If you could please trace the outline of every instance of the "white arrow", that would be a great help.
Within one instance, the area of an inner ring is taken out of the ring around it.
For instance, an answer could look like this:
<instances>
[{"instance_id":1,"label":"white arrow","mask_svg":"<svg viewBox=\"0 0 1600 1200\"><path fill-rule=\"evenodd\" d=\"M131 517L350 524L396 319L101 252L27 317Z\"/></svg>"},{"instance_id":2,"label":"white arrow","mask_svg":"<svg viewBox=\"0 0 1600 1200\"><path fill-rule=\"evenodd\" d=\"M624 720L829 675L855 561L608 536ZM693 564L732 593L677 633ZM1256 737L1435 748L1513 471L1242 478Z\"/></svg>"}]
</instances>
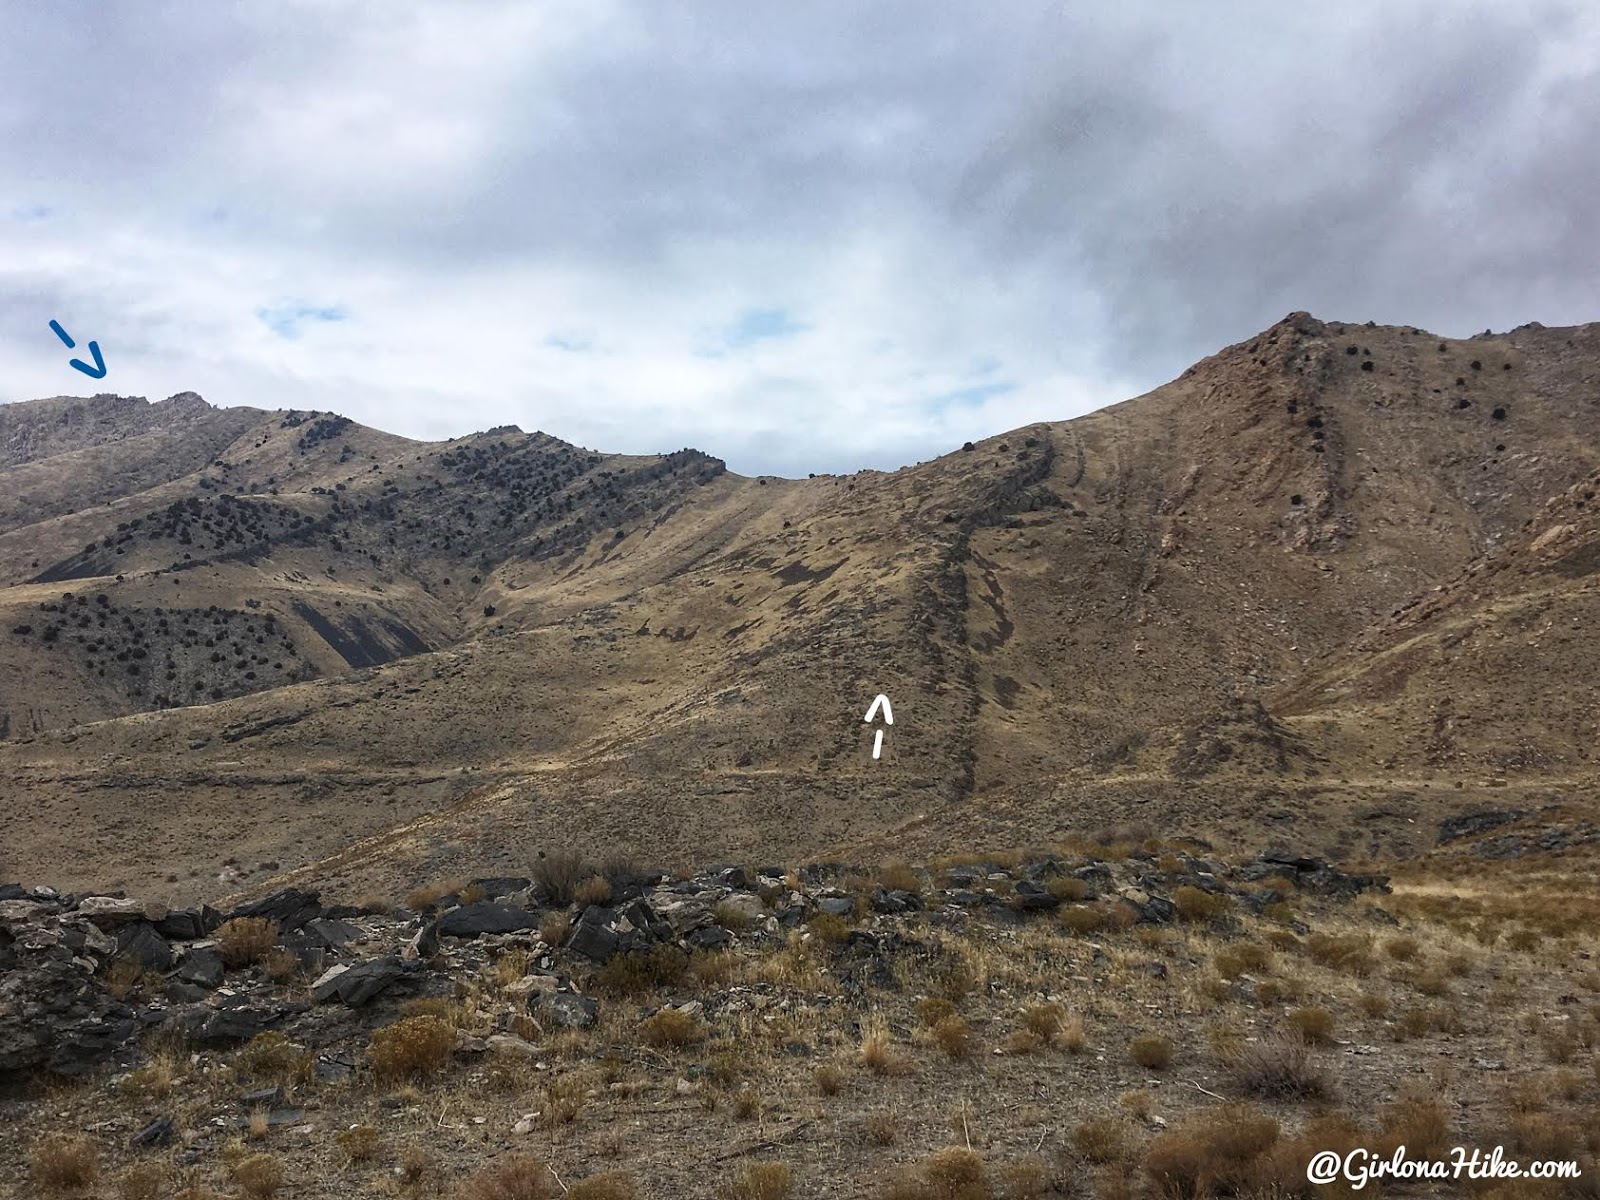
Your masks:
<instances>
[{"instance_id":1,"label":"white arrow","mask_svg":"<svg viewBox=\"0 0 1600 1200\"><path fill-rule=\"evenodd\" d=\"M893 722L892 708L889 699L886 694L879 693L875 698L864 717L864 722L871 724L881 705L886 725L892 726ZM880 759L884 731L880 729L875 732L874 746L872 756L874 760Z\"/></svg>"}]
</instances>

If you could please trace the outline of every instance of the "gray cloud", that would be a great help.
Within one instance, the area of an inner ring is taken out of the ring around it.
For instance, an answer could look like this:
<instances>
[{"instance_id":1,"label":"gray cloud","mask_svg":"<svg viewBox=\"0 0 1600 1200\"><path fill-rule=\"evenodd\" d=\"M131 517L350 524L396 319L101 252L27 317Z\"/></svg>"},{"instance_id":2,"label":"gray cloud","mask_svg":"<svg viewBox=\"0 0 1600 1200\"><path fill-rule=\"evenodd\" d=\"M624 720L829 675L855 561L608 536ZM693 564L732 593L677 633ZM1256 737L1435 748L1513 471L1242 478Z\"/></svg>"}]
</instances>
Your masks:
<instances>
[{"instance_id":1,"label":"gray cloud","mask_svg":"<svg viewBox=\"0 0 1600 1200\"><path fill-rule=\"evenodd\" d=\"M1143 390L1297 307L1343 319L1420 324L1445 334L1598 318L1594 137L1600 112L1600 23L1585 4L1349 3L1335 10L1254 4L1077 6L938 2L659 5L640 3L355 3L6 7L0 22L0 396L108 388L157 396L192 387L216 402L332 408L395 431L435 437L513 421L606 449L649 451L696 443L741 470L789 473L899 465L1029 420L1063 418ZM105 348L110 374L92 388L68 370L44 324L53 316ZM756 318L760 336L730 335Z\"/></svg>"}]
</instances>

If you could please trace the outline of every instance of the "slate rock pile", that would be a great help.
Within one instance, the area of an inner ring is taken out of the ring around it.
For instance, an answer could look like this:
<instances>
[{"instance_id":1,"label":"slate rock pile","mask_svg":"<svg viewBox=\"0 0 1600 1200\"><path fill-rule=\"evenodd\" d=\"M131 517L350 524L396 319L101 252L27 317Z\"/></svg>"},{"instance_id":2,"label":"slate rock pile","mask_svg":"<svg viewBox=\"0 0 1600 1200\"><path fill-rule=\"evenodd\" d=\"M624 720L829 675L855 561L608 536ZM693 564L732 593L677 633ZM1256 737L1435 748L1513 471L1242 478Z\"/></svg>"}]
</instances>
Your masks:
<instances>
[{"instance_id":1,"label":"slate rock pile","mask_svg":"<svg viewBox=\"0 0 1600 1200\"><path fill-rule=\"evenodd\" d=\"M1017 926L1065 906L1122 907L1129 921L1159 923L1178 918L1174 897L1183 887L1232 896L1256 911L1282 896L1263 881L1285 876L1299 889L1340 899L1388 887L1382 876L1344 874L1322 860L1271 849L1237 868L1194 857L1138 853L1120 861L1037 859L1020 864L972 862L889 884L839 863L800 868L717 866L682 879L651 871L612 878L606 903L564 903L547 887L521 877L484 878L420 908L379 913L324 903L318 893L292 887L221 913L205 905L179 911L119 895L65 895L50 889L0 885L0 1075L34 1070L74 1077L107 1065L123 1068L138 1060L140 1034L160 1027L201 1048L236 1046L274 1029L315 1051L318 1075L345 1075L355 1068L354 1039L391 1020L408 997L453 995L457 982L488 972L512 950L526 969L500 991L543 1027L586 1028L598 1020L601 998L591 994L594 974L619 956L770 947L831 920L832 968L847 1001L894 984L893 957L938 953L921 931L929 927L968 930ZM275 934L278 971L227 954L227 923L243 917L269 924ZM470 1052L521 1041L503 1028L487 1039L468 1039ZM732 987L716 1004L759 1007L763 998Z\"/></svg>"}]
</instances>

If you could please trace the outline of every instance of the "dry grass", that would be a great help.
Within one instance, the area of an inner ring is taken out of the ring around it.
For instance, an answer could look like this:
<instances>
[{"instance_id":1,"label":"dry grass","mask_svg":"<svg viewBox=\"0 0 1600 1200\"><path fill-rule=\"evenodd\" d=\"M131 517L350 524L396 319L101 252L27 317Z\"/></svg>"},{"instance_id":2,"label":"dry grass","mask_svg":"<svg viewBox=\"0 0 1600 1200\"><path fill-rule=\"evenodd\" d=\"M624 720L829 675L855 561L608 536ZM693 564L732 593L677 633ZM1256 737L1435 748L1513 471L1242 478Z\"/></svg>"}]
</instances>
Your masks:
<instances>
[{"instance_id":1,"label":"dry grass","mask_svg":"<svg viewBox=\"0 0 1600 1200\"><path fill-rule=\"evenodd\" d=\"M550 946L563 946L571 932L573 922L571 917L567 912L560 910L553 910L546 913L540 920L538 931L540 939Z\"/></svg>"},{"instance_id":2,"label":"dry grass","mask_svg":"<svg viewBox=\"0 0 1600 1200\"><path fill-rule=\"evenodd\" d=\"M1234 980L1247 973L1263 971L1270 967L1271 957L1266 948L1254 942L1240 941L1224 947L1212 956L1212 966L1220 977L1226 980Z\"/></svg>"},{"instance_id":3,"label":"dry grass","mask_svg":"<svg viewBox=\"0 0 1600 1200\"><path fill-rule=\"evenodd\" d=\"M115 1190L118 1200L159 1200L170 1192L171 1167L168 1163L156 1161L146 1161L131 1164L116 1177Z\"/></svg>"},{"instance_id":4,"label":"dry grass","mask_svg":"<svg viewBox=\"0 0 1600 1200\"><path fill-rule=\"evenodd\" d=\"M704 1027L698 1016L672 1008L663 1008L640 1023L639 1030L640 1039L647 1044L659 1048L679 1049L702 1040L705 1035Z\"/></svg>"},{"instance_id":5,"label":"dry grass","mask_svg":"<svg viewBox=\"0 0 1600 1200\"><path fill-rule=\"evenodd\" d=\"M860 1063L875 1074L883 1075L892 1073L898 1069L899 1062L893 1051L888 1033L880 1029L871 1029L863 1032L859 1053Z\"/></svg>"},{"instance_id":6,"label":"dry grass","mask_svg":"<svg viewBox=\"0 0 1600 1200\"><path fill-rule=\"evenodd\" d=\"M456 1200L554 1200L564 1194L559 1182L544 1162L531 1154L512 1152L476 1171L463 1182L456 1192Z\"/></svg>"},{"instance_id":7,"label":"dry grass","mask_svg":"<svg viewBox=\"0 0 1600 1200\"><path fill-rule=\"evenodd\" d=\"M951 1015L943 1018L934 1025L931 1031L931 1038L950 1060L963 1061L971 1057L973 1050L973 1042L971 1030L966 1020L958 1015Z\"/></svg>"},{"instance_id":8,"label":"dry grass","mask_svg":"<svg viewBox=\"0 0 1600 1200\"><path fill-rule=\"evenodd\" d=\"M268 1200L278 1192L285 1182L285 1172L280 1160L269 1154L253 1154L241 1159L231 1166L230 1175L241 1195L252 1200Z\"/></svg>"},{"instance_id":9,"label":"dry grass","mask_svg":"<svg viewBox=\"0 0 1600 1200\"><path fill-rule=\"evenodd\" d=\"M609 903L613 894L612 884L605 876L596 874L582 881L573 889L573 900L580 908L595 905L603 906Z\"/></svg>"},{"instance_id":10,"label":"dry grass","mask_svg":"<svg viewBox=\"0 0 1600 1200\"><path fill-rule=\"evenodd\" d=\"M532 877L552 903L565 906L573 903L578 886L594 873L580 855L572 852L558 850L542 854L533 865Z\"/></svg>"},{"instance_id":11,"label":"dry grass","mask_svg":"<svg viewBox=\"0 0 1600 1200\"><path fill-rule=\"evenodd\" d=\"M66 1193L88 1189L99 1177L99 1153L94 1141L83 1135L52 1134L46 1136L34 1145L29 1154L30 1174L36 1186L45 1193Z\"/></svg>"},{"instance_id":12,"label":"dry grass","mask_svg":"<svg viewBox=\"0 0 1600 1200\"><path fill-rule=\"evenodd\" d=\"M1296 1035L1276 1035L1244 1046L1227 1058L1225 1064L1236 1087L1245 1095L1272 1100L1326 1100L1335 1093L1334 1079L1314 1059L1303 1038Z\"/></svg>"},{"instance_id":13,"label":"dry grass","mask_svg":"<svg viewBox=\"0 0 1600 1200\"><path fill-rule=\"evenodd\" d=\"M1174 890L1173 901L1180 920L1189 923L1206 923L1216 920L1230 911L1233 906L1231 898L1224 894L1212 893L1191 885L1183 885Z\"/></svg>"},{"instance_id":14,"label":"dry grass","mask_svg":"<svg viewBox=\"0 0 1600 1200\"><path fill-rule=\"evenodd\" d=\"M432 1014L402 1018L373 1032L369 1045L368 1056L373 1072L379 1081L388 1084L434 1077L450 1063L455 1042L455 1032L449 1023Z\"/></svg>"},{"instance_id":15,"label":"dry grass","mask_svg":"<svg viewBox=\"0 0 1600 1200\"><path fill-rule=\"evenodd\" d=\"M722 1196L727 1200L786 1200L793 1188L793 1171L787 1164L780 1162L766 1162L753 1164L744 1168L722 1188Z\"/></svg>"},{"instance_id":16,"label":"dry grass","mask_svg":"<svg viewBox=\"0 0 1600 1200\"><path fill-rule=\"evenodd\" d=\"M1373 1147L1383 1156L1391 1155L1398 1146L1406 1146L1408 1158L1420 1159L1438 1158L1445 1152L1450 1136L1449 1114L1446 1105L1436 1097L1418 1089L1412 1089L1381 1108L1378 1115L1378 1135Z\"/></svg>"},{"instance_id":17,"label":"dry grass","mask_svg":"<svg viewBox=\"0 0 1600 1200\"><path fill-rule=\"evenodd\" d=\"M279 945L279 931L275 922L263 917L241 917L224 922L215 933L219 952L226 966L230 968L237 968L263 961L270 952Z\"/></svg>"},{"instance_id":18,"label":"dry grass","mask_svg":"<svg viewBox=\"0 0 1600 1200\"><path fill-rule=\"evenodd\" d=\"M455 894L464 884L464 880L452 878L421 886L410 891L405 898L405 906L414 912L421 912L429 908L445 897Z\"/></svg>"},{"instance_id":19,"label":"dry grass","mask_svg":"<svg viewBox=\"0 0 1600 1200\"><path fill-rule=\"evenodd\" d=\"M377 1155L380 1143L378 1128L369 1124L357 1124L339 1132L334 1139L352 1164L360 1164L372 1161Z\"/></svg>"},{"instance_id":20,"label":"dry grass","mask_svg":"<svg viewBox=\"0 0 1600 1200\"><path fill-rule=\"evenodd\" d=\"M1288 1014L1285 1020L1287 1027L1308 1044L1323 1044L1331 1041L1336 1024L1332 1015L1327 1009L1318 1006L1309 1006L1296 1009Z\"/></svg>"},{"instance_id":21,"label":"dry grass","mask_svg":"<svg viewBox=\"0 0 1600 1200\"><path fill-rule=\"evenodd\" d=\"M835 1065L825 1064L815 1069L813 1077L818 1091L821 1095L831 1097L839 1094L843 1089L846 1079L845 1072Z\"/></svg>"},{"instance_id":22,"label":"dry grass","mask_svg":"<svg viewBox=\"0 0 1600 1200\"><path fill-rule=\"evenodd\" d=\"M268 1083L286 1087L310 1082L314 1073L315 1055L307 1049L292 1042L280 1031L268 1031L255 1037L239 1051L234 1061L234 1069L245 1079L264 1084Z\"/></svg>"},{"instance_id":23,"label":"dry grass","mask_svg":"<svg viewBox=\"0 0 1600 1200\"><path fill-rule=\"evenodd\" d=\"M1161 1070L1170 1065L1174 1052L1173 1042L1163 1035L1153 1034L1142 1034L1134 1037L1129 1044L1130 1057L1137 1065L1148 1070Z\"/></svg>"},{"instance_id":24,"label":"dry grass","mask_svg":"<svg viewBox=\"0 0 1600 1200\"><path fill-rule=\"evenodd\" d=\"M936 1152L917 1164L893 1176L882 1191L882 1200L992 1200L994 1194L981 1155L965 1147L951 1147Z\"/></svg>"},{"instance_id":25,"label":"dry grass","mask_svg":"<svg viewBox=\"0 0 1600 1200\"><path fill-rule=\"evenodd\" d=\"M1089 1163L1099 1165L1121 1160L1128 1154L1130 1147L1129 1130L1120 1118L1105 1116L1089 1118L1077 1124L1072 1131L1071 1140L1074 1148Z\"/></svg>"},{"instance_id":26,"label":"dry grass","mask_svg":"<svg viewBox=\"0 0 1600 1200\"><path fill-rule=\"evenodd\" d=\"M1180 1198L1238 1194L1258 1178L1257 1161L1278 1142L1280 1130L1276 1120L1248 1105L1230 1105L1201 1112L1149 1142L1144 1155L1144 1170L1160 1195Z\"/></svg>"},{"instance_id":27,"label":"dry grass","mask_svg":"<svg viewBox=\"0 0 1600 1200\"><path fill-rule=\"evenodd\" d=\"M573 1183L564 1194L566 1200L636 1200L639 1194L632 1175L623 1171L608 1171Z\"/></svg>"},{"instance_id":28,"label":"dry grass","mask_svg":"<svg viewBox=\"0 0 1600 1200\"><path fill-rule=\"evenodd\" d=\"M878 1146L887 1146L895 1143L899 1135L899 1119L893 1112L879 1112L865 1115L861 1121L861 1130L863 1138L870 1144Z\"/></svg>"}]
</instances>

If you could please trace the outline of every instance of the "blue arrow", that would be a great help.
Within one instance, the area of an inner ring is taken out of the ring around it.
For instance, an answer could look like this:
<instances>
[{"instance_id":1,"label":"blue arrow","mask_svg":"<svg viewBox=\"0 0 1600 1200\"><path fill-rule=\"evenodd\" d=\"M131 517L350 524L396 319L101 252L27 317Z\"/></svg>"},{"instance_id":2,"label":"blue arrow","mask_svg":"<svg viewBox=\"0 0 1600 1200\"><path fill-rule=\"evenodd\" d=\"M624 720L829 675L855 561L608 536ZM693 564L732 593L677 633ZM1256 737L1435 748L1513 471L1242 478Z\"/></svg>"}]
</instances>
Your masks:
<instances>
[{"instance_id":1,"label":"blue arrow","mask_svg":"<svg viewBox=\"0 0 1600 1200\"><path fill-rule=\"evenodd\" d=\"M105 377L106 369L101 351L96 341L89 341L88 350L94 361L93 367L78 358L72 358L68 364L92 378L98 379ZM51 320L48 325L61 341L70 349L75 348L75 342L56 320Z\"/></svg>"}]
</instances>

